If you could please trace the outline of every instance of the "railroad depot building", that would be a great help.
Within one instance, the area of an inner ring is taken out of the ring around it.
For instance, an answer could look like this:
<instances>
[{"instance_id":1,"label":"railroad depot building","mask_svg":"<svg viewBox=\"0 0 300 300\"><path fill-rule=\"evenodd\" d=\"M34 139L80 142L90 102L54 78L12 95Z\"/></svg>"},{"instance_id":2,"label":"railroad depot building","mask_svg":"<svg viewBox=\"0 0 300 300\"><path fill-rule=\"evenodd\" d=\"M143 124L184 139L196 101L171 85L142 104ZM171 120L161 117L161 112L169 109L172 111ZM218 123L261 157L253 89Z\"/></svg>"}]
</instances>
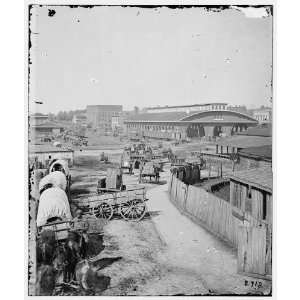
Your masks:
<instances>
[{"instance_id":1,"label":"railroad depot building","mask_svg":"<svg viewBox=\"0 0 300 300\"><path fill-rule=\"evenodd\" d=\"M258 121L248 115L239 112L228 110L226 103L210 103L208 104L203 104L180 106L170 106L150 108L146 108L143 113L128 116L127 120L124 121L128 136L133 134L151 138L183 140L189 138L213 137L226 136L230 136L235 133L244 131L249 128L257 125Z\"/></svg>"}]
</instances>

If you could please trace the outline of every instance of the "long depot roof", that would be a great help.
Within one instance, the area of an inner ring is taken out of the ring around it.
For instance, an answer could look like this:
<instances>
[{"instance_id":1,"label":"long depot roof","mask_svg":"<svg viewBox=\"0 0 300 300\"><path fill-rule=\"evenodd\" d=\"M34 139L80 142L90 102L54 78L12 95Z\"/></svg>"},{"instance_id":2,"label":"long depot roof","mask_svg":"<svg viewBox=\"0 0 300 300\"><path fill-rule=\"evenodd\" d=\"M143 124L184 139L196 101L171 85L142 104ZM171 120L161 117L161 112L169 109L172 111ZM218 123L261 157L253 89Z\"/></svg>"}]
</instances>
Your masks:
<instances>
[{"instance_id":1,"label":"long depot roof","mask_svg":"<svg viewBox=\"0 0 300 300\"><path fill-rule=\"evenodd\" d=\"M229 177L232 179L236 181L244 183L249 185L269 192L272 193L273 180L273 176L272 169L270 168L257 168L255 169L251 169L233 172L233 174Z\"/></svg>"},{"instance_id":2,"label":"long depot roof","mask_svg":"<svg viewBox=\"0 0 300 300\"><path fill-rule=\"evenodd\" d=\"M215 110L213 111L205 111L188 113L186 112L174 112L152 113L142 113L130 116L124 121L127 122L178 122L215 123L241 123L257 125L258 121L247 115L238 112L226 110Z\"/></svg>"}]
</instances>

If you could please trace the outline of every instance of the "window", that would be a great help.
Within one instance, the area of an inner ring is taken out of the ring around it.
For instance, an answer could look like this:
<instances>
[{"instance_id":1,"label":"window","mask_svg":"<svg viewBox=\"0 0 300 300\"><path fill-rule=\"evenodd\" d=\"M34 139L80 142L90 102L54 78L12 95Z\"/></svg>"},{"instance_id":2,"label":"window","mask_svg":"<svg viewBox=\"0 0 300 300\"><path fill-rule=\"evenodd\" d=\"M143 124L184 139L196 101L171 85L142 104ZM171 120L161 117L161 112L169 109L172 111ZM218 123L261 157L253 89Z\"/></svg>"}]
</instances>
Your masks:
<instances>
[{"instance_id":1,"label":"window","mask_svg":"<svg viewBox=\"0 0 300 300\"><path fill-rule=\"evenodd\" d=\"M263 193L263 201L262 205L263 203L262 212L262 220L266 220L267 212L267 197L266 193Z\"/></svg>"}]
</instances>

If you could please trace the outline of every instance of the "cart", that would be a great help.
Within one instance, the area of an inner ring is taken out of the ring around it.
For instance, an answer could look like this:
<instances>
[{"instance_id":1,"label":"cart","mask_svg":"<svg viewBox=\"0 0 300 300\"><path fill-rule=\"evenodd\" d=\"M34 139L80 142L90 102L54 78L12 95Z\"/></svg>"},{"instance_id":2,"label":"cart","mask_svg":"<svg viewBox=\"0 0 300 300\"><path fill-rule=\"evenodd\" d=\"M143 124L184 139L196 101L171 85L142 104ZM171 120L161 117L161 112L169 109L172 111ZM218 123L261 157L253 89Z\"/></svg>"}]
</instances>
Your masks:
<instances>
[{"instance_id":1,"label":"cart","mask_svg":"<svg viewBox=\"0 0 300 300\"><path fill-rule=\"evenodd\" d=\"M151 183L152 180L152 177L154 177L156 183L160 182L159 181L159 173L160 167L152 161L148 162L146 162L144 166L141 168L140 173L140 183L142 183L143 182L145 177L149 177Z\"/></svg>"},{"instance_id":2,"label":"cart","mask_svg":"<svg viewBox=\"0 0 300 300\"><path fill-rule=\"evenodd\" d=\"M124 220L129 221L140 221L145 215L147 210L145 202L147 200L145 196L145 187L134 187L128 190L121 191L117 189L101 188L103 194L95 194L90 196L86 199L76 204L83 210L84 214L90 214L98 218L109 220L115 215L120 215Z\"/></svg>"}]
</instances>

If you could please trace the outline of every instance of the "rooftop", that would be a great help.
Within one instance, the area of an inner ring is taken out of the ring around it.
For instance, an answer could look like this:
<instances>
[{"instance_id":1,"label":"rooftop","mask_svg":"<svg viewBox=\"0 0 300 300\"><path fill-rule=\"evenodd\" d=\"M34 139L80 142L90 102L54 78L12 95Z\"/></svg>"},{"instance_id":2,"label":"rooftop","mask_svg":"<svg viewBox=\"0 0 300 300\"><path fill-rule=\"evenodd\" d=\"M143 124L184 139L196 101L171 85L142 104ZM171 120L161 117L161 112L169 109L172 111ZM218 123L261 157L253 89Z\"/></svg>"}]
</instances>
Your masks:
<instances>
[{"instance_id":1,"label":"rooftop","mask_svg":"<svg viewBox=\"0 0 300 300\"><path fill-rule=\"evenodd\" d=\"M257 169L252 169L240 171L233 172L233 174L229 177L232 179L249 185L269 192L272 193L273 179L273 174L271 168L255 168Z\"/></svg>"},{"instance_id":2,"label":"rooftop","mask_svg":"<svg viewBox=\"0 0 300 300\"><path fill-rule=\"evenodd\" d=\"M256 136L271 137L272 135L272 126L268 126L262 127L257 126L257 127L248 128L246 131L240 132L236 134L239 135L252 136Z\"/></svg>"},{"instance_id":3,"label":"rooftop","mask_svg":"<svg viewBox=\"0 0 300 300\"><path fill-rule=\"evenodd\" d=\"M32 145L29 145L29 152L30 154L37 153L41 153L66 152L74 152L73 150L62 147L56 147L52 145L36 144Z\"/></svg>"},{"instance_id":4,"label":"rooftop","mask_svg":"<svg viewBox=\"0 0 300 300\"><path fill-rule=\"evenodd\" d=\"M272 145L264 145L266 146L252 147L241 149L239 153L244 156L268 160L272 160Z\"/></svg>"},{"instance_id":5,"label":"rooftop","mask_svg":"<svg viewBox=\"0 0 300 300\"><path fill-rule=\"evenodd\" d=\"M78 114L80 115L74 115L75 118L80 119L87 119L87 116L82 114Z\"/></svg>"},{"instance_id":6,"label":"rooftop","mask_svg":"<svg viewBox=\"0 0 300 300\"><path fill-rule=\"evenodd\" d=\"M216 142L217 145L234 147L239 148L244 148L257 147L269 145L272 145L272 137L256 136L234 136L226 138L222 138Z\"/></svg>"},{"instance_id":7,"label":"rooftop","mask_svg":"<svg viewBox=\"0 0 300 300\"><path fill-rule=\"evenodd\" d=\"M91 109L95 109L110 110L117 110L122 111L123 107L122 105L87 105L87 110Z\"/></svg>"},{"instance_id":8,"label":"rooftop","mask_svg":"<svg viewBox=\"0 0 300 300\"><path fill-rule=\"evenodd\" d=\"M41 113L33 113L35 114L31 114L30 117L31 118L35 118L33 119L40 118L47 119L48 117L49 116Z\"/></svg>"},{"instance_id":9,"label":"rooftop","mask_svg":"<svg viewBox=\"0 0 300 300\"><path fill-rule=\"evenodd\" d=\"M162 113L142 113L134 115L129 116L128 119L128 120L133 121L174 121L174 122L178 121L182 118L187 116L189 115L185 112L166 112Z\"/></svg>"},{"instance_id":10,"label":"rooftop","mask_svg":"<svg viewBox=\"0 0 300 300\"><path fill-rule=\"evenodd\" d=\"M149 113L141 113L129 116L125 121L134 122L188 122L211 123L240 123L251 124L256 125L258 121L249 116L238 112L226 110L217 110L215 111L203 111L187 113L185 112L171 112Z\"/></svg>"},{"instance_id":11,"label":"rooftop","mask_svg":"<svg viewBox=\"0 0 300 300\"><path fill-rule=\"evenodd\" d=\"M47 122L45 122L41 124L35 124L31 125L32 127L37 128L64 128L64 125L57 123L49 121Z\"/></svg>"},{"instance_id":12,"label":"rooftop","mask_svg":"<svg viewBox=\"0 0 300 300\"><path fill-rule=\"evenodd\" d=\"M197 104L187 105L171 106L165 105L167 106L160 106L150 107L146 107L147 110L152 110L166 108L184 108L195 107L211 105L226 105L229 103L218 102L215 102L211 103Z\"/></svg>"}]
</instances>

